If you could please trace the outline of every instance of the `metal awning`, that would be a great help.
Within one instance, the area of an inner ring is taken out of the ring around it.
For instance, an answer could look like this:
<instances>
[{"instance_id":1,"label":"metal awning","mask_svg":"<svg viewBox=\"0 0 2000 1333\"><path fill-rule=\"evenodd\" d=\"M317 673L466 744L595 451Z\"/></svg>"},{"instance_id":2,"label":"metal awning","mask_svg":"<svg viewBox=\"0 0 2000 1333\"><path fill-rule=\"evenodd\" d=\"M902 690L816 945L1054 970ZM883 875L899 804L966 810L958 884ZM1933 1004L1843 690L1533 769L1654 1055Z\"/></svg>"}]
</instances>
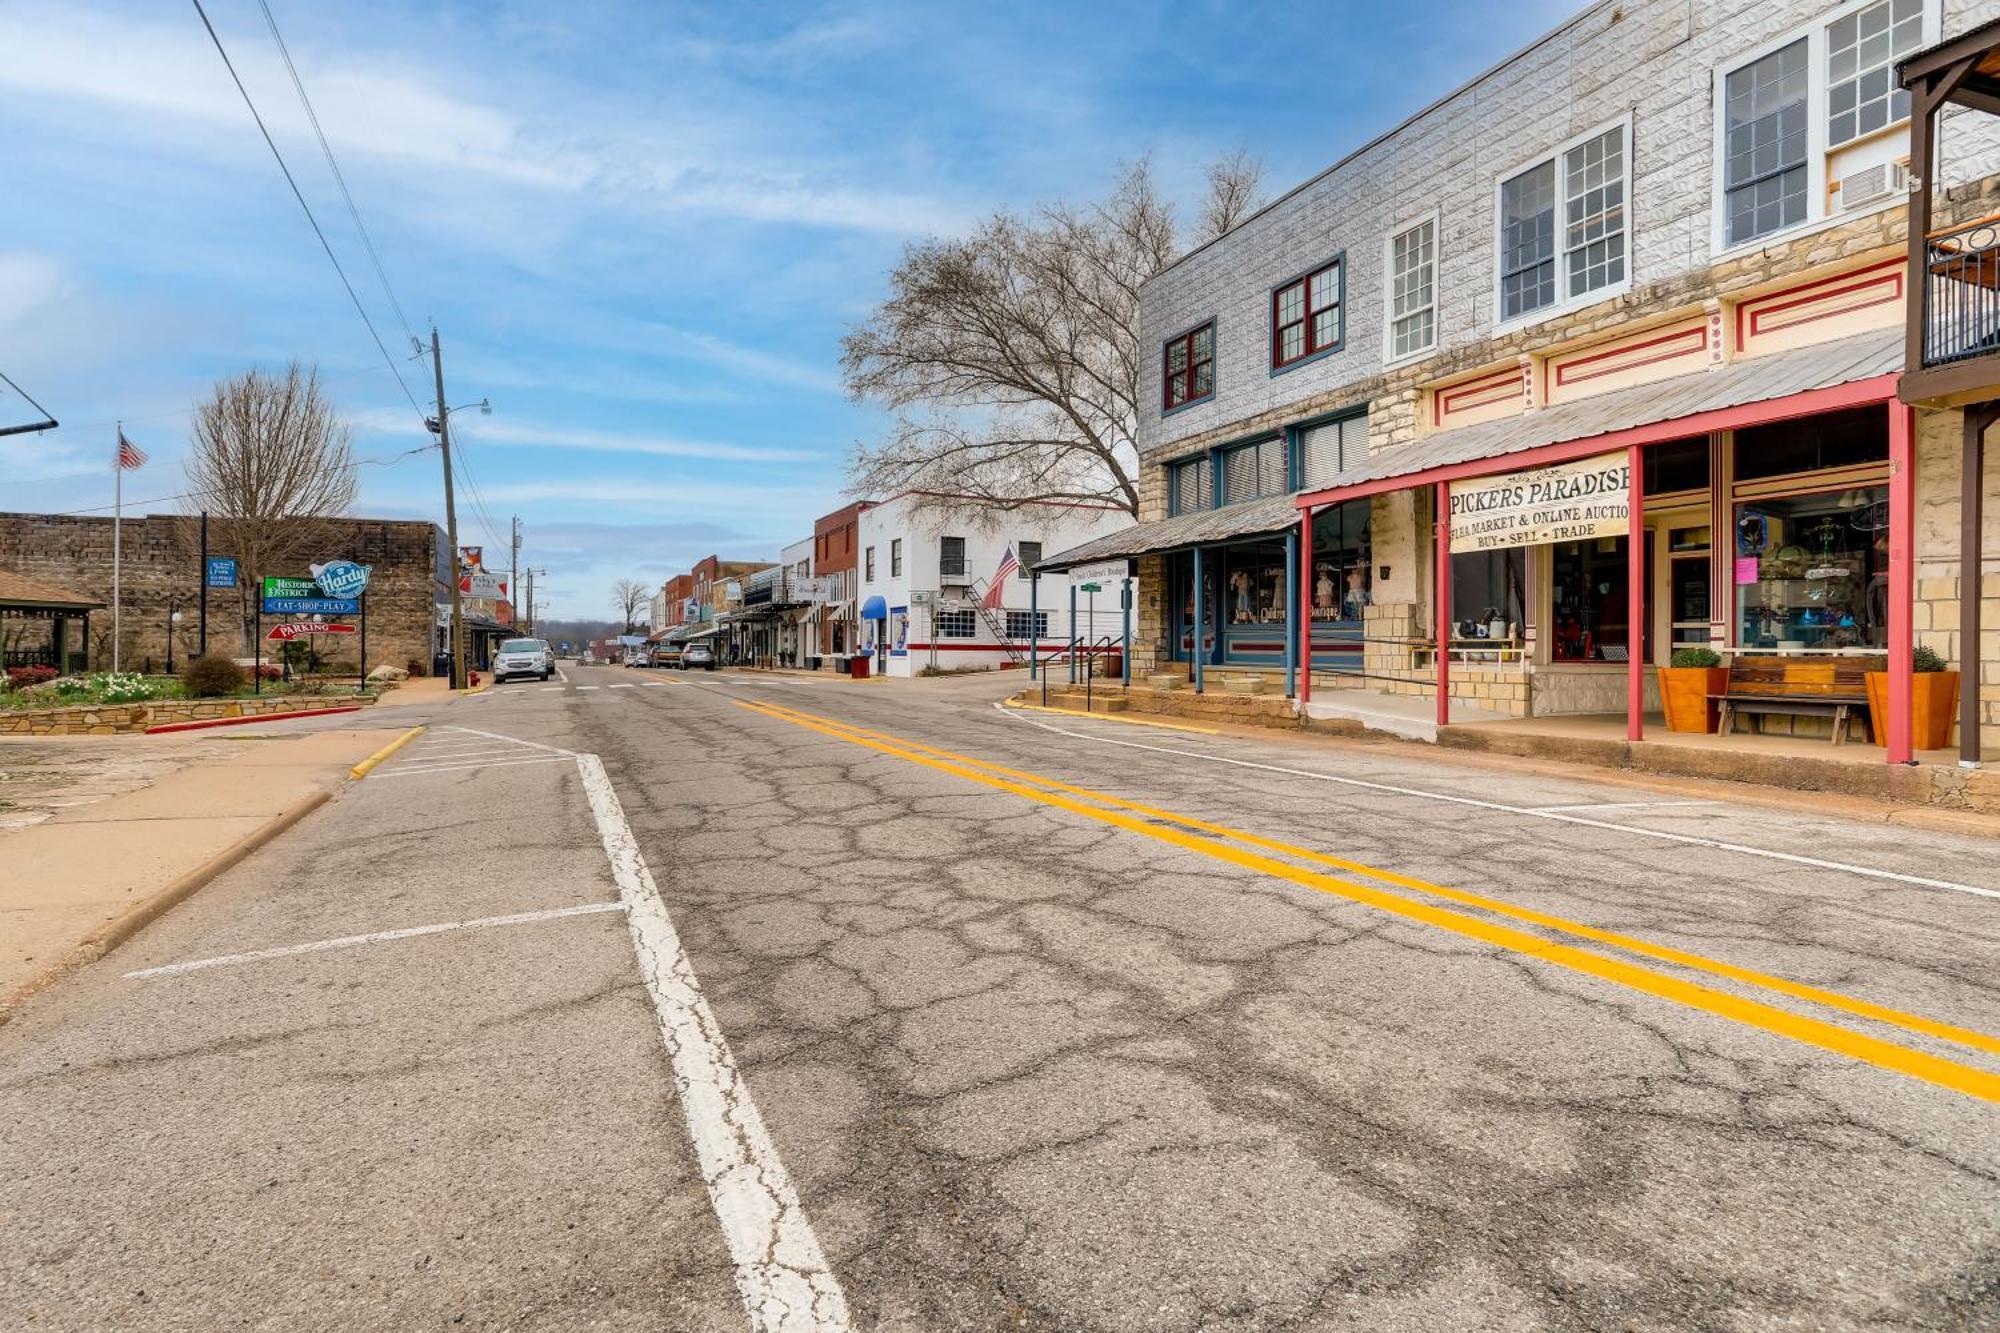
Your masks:
<instances>
[{"instance_id":1,"label":"metal awning","mask_svg":"<svg viewBox=\"0 0 2000 1333\"><path fill-rule=\"evenodd\" d=\"M1424 484L1423 474L1571 443L1579 445L1579 457L1595 446L1615 447L1623 441L1601 439L1622 432L1686 422L1688 435L1707 433L1703 415L1872 379L1902 371L1904 330L1895 327L1750 359L1603 394L1569 404L1446 431L1411 444L1377 453L1286 504L1315 505L1340 501L1342 491L1367 493Z\"/></svg>"},{"instance_id":2,"label":"metal awning","mask_svg":"<svg viewBox=\"0 0 2000 1333\"><path fill-rule=\"evenodd\" d=\"M682 641L686 642L713 637L719 633L720 627L715 625L711 625L687 634Z\"/></svg>"},{"instance_id":3,"label":"metal awning","mask_svg":"<svg viewBox=\"0 0 2000 1333\"><path fill-rule=\"evenodd\" d=\"M1040 572L1059 572L1076 565L1213 544L1255 536L1280 534L1300 522L1292 496L1273 496L1208 510L1182 514L1149 523L1136 524L1036 562L1035 569Z\"/></svg>"}]
</instances>

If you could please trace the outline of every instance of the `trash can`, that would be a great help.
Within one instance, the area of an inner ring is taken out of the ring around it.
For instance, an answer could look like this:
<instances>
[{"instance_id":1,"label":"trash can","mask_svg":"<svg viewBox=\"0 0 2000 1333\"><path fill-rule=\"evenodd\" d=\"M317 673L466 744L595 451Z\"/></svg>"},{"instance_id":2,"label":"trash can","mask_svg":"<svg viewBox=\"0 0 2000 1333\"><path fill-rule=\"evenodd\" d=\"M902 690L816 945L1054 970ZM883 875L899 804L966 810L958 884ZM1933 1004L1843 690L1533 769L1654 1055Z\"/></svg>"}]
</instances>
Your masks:
<instances>
[{"instance_id":1,"label":"trash can","mask_svg":"<svg viewBox=\"0 0 2000 1333\"><path fill-rule=\"evenodd\" d=\"M872 661L872 655L864 654L857 654L849 658L849 671L851 676L860 679L869 677Z\"/></svg>"}]
</instances>

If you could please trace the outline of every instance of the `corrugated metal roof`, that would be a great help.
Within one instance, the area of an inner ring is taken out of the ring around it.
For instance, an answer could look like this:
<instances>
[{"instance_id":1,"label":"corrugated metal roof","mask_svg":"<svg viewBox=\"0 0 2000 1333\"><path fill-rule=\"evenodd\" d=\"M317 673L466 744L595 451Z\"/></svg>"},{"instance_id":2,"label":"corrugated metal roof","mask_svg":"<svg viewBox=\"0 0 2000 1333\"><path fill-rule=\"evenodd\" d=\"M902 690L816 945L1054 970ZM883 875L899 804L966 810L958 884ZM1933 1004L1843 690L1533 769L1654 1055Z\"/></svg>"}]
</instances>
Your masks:
<instances>
[{"instance_id":1,"label":"corrugated metal roof","mask_svg":"<svg viewBox=\"0 0 2000 1333\"><path fill-rule=\"evenodd\" d=\"M1037 562L1038 571L1062 570L1074 565L1209 544L1249 535L1281 532L1299 523L1298 511L1290 496L1274 496L1218 508L1178 515L1155 522L1130 526Z\"/></svg>"},{"instance_id":2,"label":"corrugated metal roof","mask_svg":"<svg viewBox=\"0 0 2000 1333\"><path fill-rule=\"evenodd\" d=\"M1413 475L1433 469L1512 454L1875 377L1902 369L1904 330L1894 327L1605 393L1578 402L1443 432L1415 443L1376 454L1311 489L1321 491ZM1283 532L1299 520L1293 496L1279 496L1135 525L1040 561L1036 568L1055 571L1092 561L1181 549L1257 534Z\"/></svg>"},{"instance_id":3,"label":"corrugated metal roof","mask_svg":"<svg viewBox=\"0 0 2000 1333\"><path fill-rule=\"evenodd\" d=\"M1717 368L1605 393L1573 403L1500 420L1450 430L1403 447L1378 453L1313 489L1325 490L1381 480L1578 440L1856 381L1902 369L1904 330L1896 327L1733 363Z\"/></svg>"}]
</instances>

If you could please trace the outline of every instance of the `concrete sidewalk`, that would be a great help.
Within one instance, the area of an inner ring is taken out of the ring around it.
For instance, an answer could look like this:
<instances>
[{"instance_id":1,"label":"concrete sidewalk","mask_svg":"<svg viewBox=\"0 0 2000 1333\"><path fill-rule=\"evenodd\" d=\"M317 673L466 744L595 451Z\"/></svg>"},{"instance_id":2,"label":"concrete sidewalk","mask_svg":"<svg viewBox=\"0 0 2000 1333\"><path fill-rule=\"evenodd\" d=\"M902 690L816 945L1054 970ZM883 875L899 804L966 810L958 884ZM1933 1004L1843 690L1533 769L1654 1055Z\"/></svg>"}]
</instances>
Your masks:
<instances>
[{"instance_id":1,"label":"concrete sidewalk","mask_svg":"<svg viewBox=\"0 0 2000 1333\"><path fill-rule=\"evenodd\" d=\"M72 967L100 955L242 856L329 798L354 764L401 735L401 729L334 730L260 742L225 761L191 765L137 790L60 812L30 827L0 831L0 972L0 1022L6 1021L23 1000Z\"/></svg>"}]
</instances>

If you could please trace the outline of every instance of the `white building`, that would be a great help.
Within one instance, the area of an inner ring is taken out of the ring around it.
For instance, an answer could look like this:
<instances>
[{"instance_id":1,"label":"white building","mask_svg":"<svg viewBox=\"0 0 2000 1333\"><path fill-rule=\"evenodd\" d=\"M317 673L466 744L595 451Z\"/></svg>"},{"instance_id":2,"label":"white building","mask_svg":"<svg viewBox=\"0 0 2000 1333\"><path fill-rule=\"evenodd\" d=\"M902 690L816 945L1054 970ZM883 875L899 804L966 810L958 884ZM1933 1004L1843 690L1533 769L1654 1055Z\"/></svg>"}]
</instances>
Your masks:
<instances>
[{"instance_id":1,"label":"white building","mask_svg":"<svg viewBox=\"0 0 2000 1333\"><path fill-rule=\"evenodd\" d=\"M858 601L861 645L876 656L876 669L895 676L912 676L927 670L997 669L1028 664L1031 640L1043 661L1067 653L1073 630L1094 652L1117 648L1121 637L1123 567L1100 580L1101 592L1079 596L1076 624L1070 623L1071 575L1044 575L1032 593L1030 573L1039 559L1129 526L1132 516L1119 507L1037 503L1010 509L980 507L973 501L910 493L871 506L860 513ZM988 597L1004 566L998 597Z\"/></svg>"}]
</instances>

